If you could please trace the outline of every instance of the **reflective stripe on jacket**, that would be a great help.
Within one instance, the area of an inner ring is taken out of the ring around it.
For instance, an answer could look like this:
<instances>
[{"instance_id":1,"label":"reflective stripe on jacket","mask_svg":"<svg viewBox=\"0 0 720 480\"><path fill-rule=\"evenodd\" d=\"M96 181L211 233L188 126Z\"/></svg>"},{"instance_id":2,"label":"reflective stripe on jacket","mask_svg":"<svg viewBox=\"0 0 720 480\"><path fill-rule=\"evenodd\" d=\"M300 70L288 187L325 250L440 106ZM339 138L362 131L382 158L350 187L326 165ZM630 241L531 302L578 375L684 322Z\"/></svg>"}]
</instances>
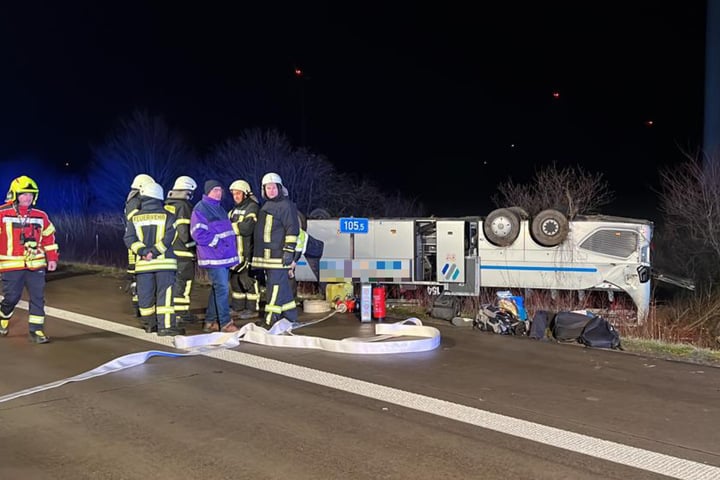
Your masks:
<instances>
[{"instance_id":1,"label":"reflective stripe on jacket","mask_svg":"<svg viewBox=\"0 0 720 480\"><path fill-rule=\"evenodd\" d=\"M125 245L137 255L135 267L135 273L152 272L177 269L177 261L172 246L175 235L175 215L169 210L165 208L161 200L146 197L142 197L140 210L128 219L124 239ZM148 253L152 253L152 259L143 259Z\"/></svg>"},{"instance_id":2,"label":"reflective stripe on jacket","mask_svg":"<svg viewBox=\"0 0 720 480\"><path fill-rule=\"evenodd\" d=\"M296 205L280 193L276 198L266 200L260 210L254 234L254 255L251 263L255 268L287 269L290 265L283 265L283 253L294 253L300 229Z\"/></svg>"},{"instance_id":3,"label":"reflective stripe on jacket","mask_svg":"<svg viewBox=\"0 0 720 480\"><path fill-rule=\"evenodd\" d=\"M197 245L198 266L205 268L228 268L238 264L239 260L237 253L236 236L229 218L218 201L204 195L202 200L195 205L191 217L191 234Z\"/></svg>"},{"instance_id":4,"label":"reflective stripe on jacket","mask_svg":"<svg viewBox=\"0 0 720 480\"><path fill-rule=\"evenodd\" d=\"M257 202L248 196L241 203L236 205L228 214L231 221L233 229L237 237L237 252L239 260L239 264L242 266L251 260L253 253L253 238L258 212L260 208Z\"/></svg>"},{"instance_id":5,"label":"reflective stripe on jacket","mask_svg":"<svg viewBox=\"0 0 720 480\"><path fill-rule=\"evenodd\" d=\"M30 207L20 207L13 203L6 203L0 209L0 271L23 270L39 270L47 267L47 261L58 261L58 246L55 240L55 228L44 211Z\"/></svg>"}]
</instances>

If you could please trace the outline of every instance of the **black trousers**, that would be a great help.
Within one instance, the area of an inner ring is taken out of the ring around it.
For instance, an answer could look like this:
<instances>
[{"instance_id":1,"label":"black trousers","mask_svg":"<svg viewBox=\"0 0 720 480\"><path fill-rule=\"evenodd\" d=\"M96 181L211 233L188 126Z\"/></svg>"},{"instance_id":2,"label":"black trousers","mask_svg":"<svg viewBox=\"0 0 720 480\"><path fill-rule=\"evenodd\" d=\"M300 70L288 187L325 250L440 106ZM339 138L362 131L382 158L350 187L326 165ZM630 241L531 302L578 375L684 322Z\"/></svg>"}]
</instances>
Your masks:
<instances>
[{"instance_id":1,"label":"black trousers","mask_svg":"<svg viewBox=\"0 0 720 480\"><path fill-rule=\"evenodd\" d=\"M196 263L194 259L177 258L177 269L173 291L174 304L176 313L181 314L190 311L190 297L195 276L196 267Z\"/></svg>"},{"instance_id":2,"label":"black trousers","mask_svg":"<svg viewBox=\"0 0 720 480\"><path fill-rule=\"evenodd\" d=\"M156 327L160 329L166 329L175 327L176 323L172 290L175 280L175 270L165 270L164 271L136 273L138 296L138 300L142 323L147 327Z\"/></svg>"},{"instance_id":3,"label":"black trousers","mask_svg":"<svg viewBox=\"0 0 720 480\"><path fill-rule=\"evenodd\" d=\"M298 313L296 307L295 300L293 296L287 269L266 269L267 284L266 289L265 322L266 326L271 326L281 318L285 318L292 322L298 321Z\"/></svg>"},{"instance_id":4,"label":"black trousers","mask_svg":"<svg viewBox=\"0 0 720 480\"><path fill-rule=\"evenodd\" d=\"M234 311L239 312L246 309L255 312L259 311L259 303L260 299L259 288L257 280L250 276L250 269L246 266L239 271L231 270L230 275L231 303L231 307Z\"/></svg>"},{"instance_id":5,"label":"black trousers","mask_svg":"<svg viewBox=\"0 0 720 480\"><path fill-rule=\"evenodd\" d=\"M45 317L44 304L45 306L44 293L46 280L45 279L45 269L40 270L21 270L2 272L2 283L3 299L0 305L0 319L6 320L10 320L17 304L20 300L24 289L27 288L29 299L29 330L31 333L43 329Z\"/></svg>"}]
</instances>

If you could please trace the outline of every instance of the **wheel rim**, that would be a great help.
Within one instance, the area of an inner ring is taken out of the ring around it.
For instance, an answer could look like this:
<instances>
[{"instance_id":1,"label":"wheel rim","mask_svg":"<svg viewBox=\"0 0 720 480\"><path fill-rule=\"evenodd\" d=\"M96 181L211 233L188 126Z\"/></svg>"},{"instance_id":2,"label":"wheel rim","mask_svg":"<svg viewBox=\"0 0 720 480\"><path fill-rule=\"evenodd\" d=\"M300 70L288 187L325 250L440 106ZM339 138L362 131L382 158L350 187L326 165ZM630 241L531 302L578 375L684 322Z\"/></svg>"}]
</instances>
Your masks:
<instances>
[{"instance_id":1,"label":"wheel rim","mask_svg":"<svg viewBox=\"0 0 720 480\"><path fill-rule=\"evenodd\" d=\"M491 232L498 237L505 238L509 236L511 232L512 228L512 224L509 218L503 216L499 216L491 222Z\"/></svg>"},{"instance_id":2,"label":"wheel rim","mask_svg":"<svg viewBox=\"0 0 720 480\"><path fill-rule=\"evenodd\" d=\"M542 232L546 235L551 237L557 235L560 230L560 226L558 222L554 219L551 219L544 221L541 227Z\"/></svg>"}]
</instances>

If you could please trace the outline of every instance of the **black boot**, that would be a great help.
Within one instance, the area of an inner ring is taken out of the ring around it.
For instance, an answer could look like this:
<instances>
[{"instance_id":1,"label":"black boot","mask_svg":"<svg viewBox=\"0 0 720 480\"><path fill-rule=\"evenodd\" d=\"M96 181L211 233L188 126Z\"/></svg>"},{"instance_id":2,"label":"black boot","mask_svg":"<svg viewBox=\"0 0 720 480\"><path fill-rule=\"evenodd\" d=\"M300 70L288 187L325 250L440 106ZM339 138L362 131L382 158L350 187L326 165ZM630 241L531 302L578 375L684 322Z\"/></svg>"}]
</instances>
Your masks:
<instances>
[{"instance_id":1,"label":"black boot","mask_svg":"<svg viewBox=\"0 0 720 480\"><path fill-rule=\"evenodd\" d=\"M171 328L166 328L160 329L157 331L157 335L160 336L169 336L184 335L185 333L185 329L180 327L169 327Z\"/></svg>"}]
</instances>

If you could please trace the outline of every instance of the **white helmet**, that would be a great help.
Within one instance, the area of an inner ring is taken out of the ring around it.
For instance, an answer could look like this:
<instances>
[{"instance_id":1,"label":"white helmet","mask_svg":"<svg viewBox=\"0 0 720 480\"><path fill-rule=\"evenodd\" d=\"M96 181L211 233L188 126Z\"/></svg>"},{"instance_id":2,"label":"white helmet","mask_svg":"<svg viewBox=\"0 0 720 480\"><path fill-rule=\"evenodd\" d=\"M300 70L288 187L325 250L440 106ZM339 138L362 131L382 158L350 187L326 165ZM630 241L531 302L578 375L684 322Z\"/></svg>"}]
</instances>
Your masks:
<instances>
[{"instance_id":1,"label":"white helmet","mask_svg":"<svg viewBox=\"0 0 720 480\"><path fill-rule=\"evenodd\" d=\"M272 183L278 184L282 185L283 183L281 177L276 173L272 172L264 175L261 182L263 187L267 184Z\"/></svg>"},{"instance_id":2,"label":"white helmet","mask_svg":"<svg viewBox=\"0 0 720 480\"><path fill-rule=\"evenodd\" d=\"M237 190L244 192L246 195L250 195L252 192L251 193L251 188L248 182L244 180L236 180L230 185L229 189L230 191Z\"/></svg>"},{"instance_id":3,"label":"white helmet","mask_svg":"<svg viewBox=\"0 0 720 480\"><path fill-rule=\"evenodd\" d=\"M132 189L140 189L144 184L149 183L155 183L155 181L150 175L144 174L137 174L133 180L131 186Z\"/></svg>"},{"instance_id":4,"label":"white helmet","mask_svg":"<svg viewBox=\"0 0 720 480\"><path fill-rule=\"evenodd\" d=\"M195 191L197 187L197 183L194 179L188 176L183 175L178 177L175 182L172 188L174 190L186 190Z\"/></svg>"},{"instance_id":5,"label":"white helmet","mask_svg":"<svg viewBox=\"0 0 720 480\"><path fill-rule=\"evenodd\" d=\"M262 184L262 189L261 194L263 198L267 198L265 192L265 185L272 183L277 184L280 195L287 197L289 195L287 189L283 184L281 177L276 173L272 172L264 175L261 182Z\"/></svg>"},{"instance_id":6,"label":"white helmet","mask_svg":"<svg viewBox=\"0 0 720 480\"><path fill-rule=\"evenodd\" d=\"M154 182L150 183L146 183L140 187L140 195L143 196L152 198L160 200L164 200L163 199L164 194L162 186Z\"/></svg>"}]
</instances>

